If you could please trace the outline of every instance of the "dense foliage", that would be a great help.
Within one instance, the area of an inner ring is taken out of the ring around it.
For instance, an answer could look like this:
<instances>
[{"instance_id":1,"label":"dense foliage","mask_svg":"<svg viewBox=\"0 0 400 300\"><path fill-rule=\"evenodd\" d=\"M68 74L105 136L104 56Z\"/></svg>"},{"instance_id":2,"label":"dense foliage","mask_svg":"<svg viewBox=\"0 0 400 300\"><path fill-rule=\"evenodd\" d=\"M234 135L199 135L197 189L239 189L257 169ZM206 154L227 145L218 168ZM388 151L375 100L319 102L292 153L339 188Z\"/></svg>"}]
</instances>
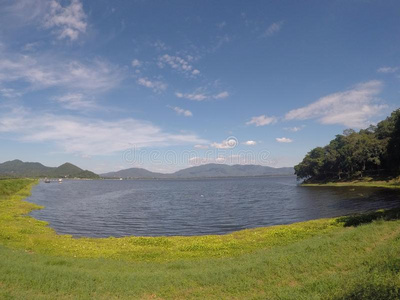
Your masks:
<instances>
[{"instance_id":1,"label":"dense foliage","mask_svg":"<svg viewBox=\"0 0 400 300\"><path fill-rule=\"evenodd\" d=\"M308 153L300 164L295 166L295 173L298 177L313 180L343 179L357 177L362 177L367 174L372 176L387 175L391 174L395 175L400 174L400 109L397 109L387 118L376 125L372 125L366 129L361 130L357 132L351 129L347 129L341 135L337 135L327 146L315 148Z\"/></svg>"}]
</instances>

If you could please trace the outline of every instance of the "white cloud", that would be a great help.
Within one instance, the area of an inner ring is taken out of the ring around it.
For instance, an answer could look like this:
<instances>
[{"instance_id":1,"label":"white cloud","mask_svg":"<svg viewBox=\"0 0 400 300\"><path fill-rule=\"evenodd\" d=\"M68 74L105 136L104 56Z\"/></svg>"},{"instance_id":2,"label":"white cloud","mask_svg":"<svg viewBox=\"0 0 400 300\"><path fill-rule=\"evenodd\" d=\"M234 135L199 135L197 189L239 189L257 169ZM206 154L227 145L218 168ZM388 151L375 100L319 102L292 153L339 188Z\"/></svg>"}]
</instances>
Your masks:
<instances>
[{"instance_id":1,"label":"white cloud","mask_svg":"<svg viewBox=\"0 0 400 300\"><path fill-rule=\"evenodd\" d=\"M300 125L302 126L288 127L283 129L293 132L297 132L302 130L303 128L304 130L305 125Z\"/></svg>"},{"instance_id":2,"label":"white cloud","mask_svg":"<svg viewBox=\"0 0 400 300\"><path fill-rule=\"evenodd\" d=\"M175 95L179 98L183 98L194 101L201 101L213 99L223 99L229 97L229 93L227 91L221 92L217 94L211 95L206 93L201 89L199 89L193 93L186 93L176 92Z\"/></svg>"},{"instance_id":3,"label":"white cloud","mask_svg":"<svg viewBox=\"0 0 400 300\"><path fill-rule=\"evenodd\" d=\"M158 40L151 45L154 46L157 50L162 51L168 50L171 47L169 47L163 42L159 40Z\"/></svg>"},{"instance_id":4,"label":"white cloud","mask_svg":"<svg viewBox=\"0 0 400 300\"><path fill-rule=\"evenodd\" d=\"M223 99L229 97L229 93L227 91L223 91L225 92L222 92L213 96L211 96L215 99Z\"/></svg>"},{"instance_id":5,"label":"white cloud","mask_svg":"<svg viewBox=\"0 0 400 300\"><path fill-rule=\"evenodd\" d=\"M248 140L250 141L247 141L243 143L244 145L253 146L257 144L257 142L252 140Z\"/></svg>"},{"instance_id":6,"label":"white cloud","mask_svg":"<svg viewBox=\"0 0 400 300\"><path fill-rule=\"evenodd\" d=\"M279 22L272 23L265 31L263 35L264 37L268 37L273 35L279 32L281 29L284 23L283 21L279 21Z\"/></svg>"},{"instance_id":7,"label":"white cloud","mask_svg":"<svg viewBox=\"0 0 400 300\"><path fill-rule=\"evenodd\" d=\"M210 53L212 53L220 49L223 45L232 41L233 39L232 37L226 34L225 34L221 36L217 36L213 46L210 47L207 52Z\"/></svg>"},{"instance_id":8,"label":"white cloud","mask_svg":"<svg viewBox=\"0 0 400 300\"><path fill-rule=\"evenodd\" d=\"M36 49L39 44L38 42L34 42L32 43L28 43L23 46L22 49L24 51L30 52L36 50Z\"/></svg>"},{"instance_id":9,"label":"white cloud","mask_svg":"<svg viewBox=\"0 0 400 300\"><path fill-rule=\"evenodd\" d=\"M394 73L399 70L399 67L382 67L378 69L377 72L380 73Z\"/></svg>"},{"instance_id":10,"label":"white cloud","mask_svg":"<svg viewBox=\"0 0 400 300\"><path fill-rule=\"evenodd\" d=\"M204 164L213 163L215 162L215 159L199 157L190 157L188 161L190 165L200 165Z\"/></svg>"},{"instance_id":11,"label":"white cloud","mask_svg":"<svg viewBox=\"0 0 400 300\"><path fill-rule=\"evenodd\" d=\"M200 149L207 149L210 147L207 145L202 145L198 144L193 146L195 147L193 148Z\"/></svg>"},{"instance_id":12,"label":"white cloud","mask_svg":"<svg viewBox=\"0 0 400 300\"><path fill-rule=\"evenodd\" d=\"M224 28L224 27L228 24L224 21L219 23L218 22L217 27L220 29Z\"/></svg>"},{"instance_id":13,"label":"white cloud","mask_svg":"<svg viewBox=\"0 0 400 300\"><path fill-rule=\"evenodd\" d=\"M37 89L52 87L59 87L71 89L79 89L97 91L102 91L110 89L118 85L123 77L122 73L117 67L98 59L91 62L84 63L74 60L67 60L49 55L44 56L30 55L23 55L4 52L0 50L0 83L12 82L21 81L29 84L32 88Z\"/></svg>"},{"instance_id":14,"label":"white cloud","mask_svg":"<svg viewBox=\"0 0 400 300\"><path fill-rule=\"evenodd\" d=\"M134 148L169 146L178 145L203 144L208 142L193 134L176 134L166 132L152 123L131 118L111 121L105 121L97 119L91 119L52 114L40 114L32 112L20 107L15 107L11 109L7 109L2 108L0 115L0 133L11 133L14 139L17 139L23 142L48 143L53 143L57 145L62 152L81 155L106 155Z\"/></svg>"},{"instance_id":15,"label":"white cloud","mask_svg":"<svg viewBox=\"0 0 400 300\"><path fill-rule=\"evenodd\" d=\"M178 92L175 95L179 98L183 98L195 101L202 101L208 99L210 98L205 94L203 93L187 93L185 94Z\"/></svg>"},{"instance_id":16,"label":"white cloud","mask_svg":"<svg viewBox=\"0 0 400 300\"><path fill-rule=\"evenodd\" d=\"M276 141L280 143L289 143L293 142L293 140L289 138L283 137L281 138L276 138Z\"/></svg>"},{"instance_id":17,"label":"white cloud","mask_svg":"<svg viewBox=\"0 0 400 300\"><path fill-rule=\"evenodd\" d=\"M176 107L172 107L172 108L178 115L182 115L186 117L192 117L193 115L191 111L183 109L184 108Z\"/></svg>"},{"instance_id":18,"label":"white cloud","mask_svg":"<svg viewBox=\"0 0 400 300\"><path fill-rule=\"evenodd\" d=\"M219 149L228 149L233 148L237 146L238 142L235 138L229 138L225 140L224 140L220 143L215 142L211 144L211 147Z\"/></svg>"},{"instance_id":19,"label":"white cloud","mask_svg":"<svg viewBox=\"0 0 400 300\"><path fill-rule=\"evenodd\" d=\"M17 98L23 95L19 92L14 89L10 88L0 88L0 93L3 97L8 98Z\"/></svg>"},{"instance_id":20,"label":"white cloud","mask_svg":"<svg viewBox=\"0 0 400 300\"><path fill-rule=\"evenodd\" d=\"M188 161L190 165L201 165L213 163L224 163L226 162L226 158L221 156L213 158L209 157L199 157L195 156L197 157L190 157Z\"/></svg>"},{"instance_id":21,"label":"white cloud","mask_svg":"<svg viewBox=\"0 0 400 300\"><path fill-rule=\"evenodd\" d=\"M93 100L85 99L85 97L83 94L75 93L70 93L63 96L54 98L54 100L58 103L63 107L70 110L78 110L99 109L99 107Z\"/></svg>"},{"instance_id":22,"label":"white cloud","mask_svg":"<svg viewBox=\"0 0 400 300\"><path fill-rule=\"evenodd\" d=\"M81 34L85 33L87 28L87 23L86 21L87 17L83 9L82 3L78 0L71 0L69 5L64 7L57 1L53 0L49 2L50 6L49 12L45 18L44 25L47 28L55 28L54 32L57 34L59 39L69 38L72 41L76 40L79 36Z\"/></svg>"},{"instance_id":23,"label":"white cloud","mask_svg":"<svg viewBox=\"0 0 400 300\"><path fill-rule=\"evenodd\" d=\"M382 109L386 108L386 105L376 104L380 101L376 97L381 91L383 86L382 82L376 80L358 84L353 88L343 92L334 93L321 98L307 106L297 109L288 112L285 117L286 120L297 120L316 119L323 124L340 124L350 127L361 128L367 126L369 122L368 118L372 117L380 113Z\"/></svg>"},{"instance_id":24,"label":"white cloud","mask_svg":"<svg viewBox=\"0 0 400 300\"><path fill-rule=\"evenodd\" d=\"M192 66L189 61L193 61L193 57L189 56L186 57L186 59L179 56L173 56L166 54L158 58L158 65L161 69L162 68L167 65L171 67L171 68L189 76L194 76L199 75L200 71Z\"/></svg>"},{"instance_id":25,"label":"white cloud","mask_svg":"<svg viewBox=\"0 0 400 300\"><path fill-rule=\"evenodd\" d=\"M276 123L277 122L277 118L272 116L273 117L269 117L265 115L263 115L256 117L252 117L252 119L245 124L250 125L254 124L256 127L263 126Z\"/></svg>"},{"instance_id":26,"label":"white cloud","mask_svg":"<svg viewBox=\"0 0 400 300\"><path fill-rule=\"evenodd\" d=\"M141 61L140 61L137 59L133 59L131 63L134 68L140 67L142 65Z\"/></svg>"},{"instance_id":27,"label":"white cloud","mask_svg":"<svg viewBox=\"0 0 400 300\"><path fill-rule=\"evenodd\" d=\"M138 84L152 89L153 91L158 93L163 91L167 89L167 84L163 82L155 80L156 81L153 81L145 77L141 77L143 78L139 78L137 81Z\"/></svg>"}]
</instances>

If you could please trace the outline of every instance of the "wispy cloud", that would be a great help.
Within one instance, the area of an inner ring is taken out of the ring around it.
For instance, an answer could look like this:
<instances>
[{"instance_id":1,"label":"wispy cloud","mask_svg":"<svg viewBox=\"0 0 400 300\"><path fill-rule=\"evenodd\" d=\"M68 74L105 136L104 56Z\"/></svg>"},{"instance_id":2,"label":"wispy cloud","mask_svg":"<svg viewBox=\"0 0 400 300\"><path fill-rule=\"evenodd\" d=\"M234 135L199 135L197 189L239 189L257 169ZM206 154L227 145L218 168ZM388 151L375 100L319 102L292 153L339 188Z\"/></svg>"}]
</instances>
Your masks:
<instances>
[{"instance_id":1,"label":"wispy cloud","mask_svg":"<svg viewBox=\"0 0 400 300\"><path fill-rule=\"evenodd\" d=\"M142 62L137 59L133 59L131 63L132 65L132 67L136 68L141 66L142 64Z\"/></svg>"},{"instance_id":2,"label":"wispy cloud","mask_svg":"<svg viewBox=\"0 0 400 300\"><path fill-rule=\"evenodd\" d=\"M224 99L228 97L229 97L229 93L226 91L222 91L224 92L221 92L217 94L212 96L212 98L217 99Z\"/></svg>"},{"instance_id":3,"label":"wispy cloud","mask_svg":"<svg viewBox=\"0 0 400 300\"><path fill-rule=\"evenodd\" d=\"M209 48L207 52L210 53L212 53L218 50L224 45L230 42L232 42L233 38L233 37L227 34L224 34L224 35L216 37L215 44Z\"/></svg>"},{"instance_id":4,"label":"wispy cloud","mask_svg":"<svg viewBox=\"0 0 400 300\"><path fill-rule=\"evenodd\" d=\"M178 56L173 56L166 54L158 58L158 66L163 69L166 65L171 67L171 68L189 76L196 76L201 73L200 72L199 70L193 67L193 66L189 63L195 59L191 56L188 56L185 58Z\"/></svg>"},{"instance_id":5,"label":"wispy cloud","mask_svg":"<svg viewBox=\"0 0 400 300\"><path fill-rule=\"evenodd\" d=\"M178 92L174 94L179 98L184 98L189 100L198 101L203 101L207 99L209 99L209 97L203 93L182 93Z\"/></svg>"},{"instance_id":6,"label":"wispy cloud","mask_svg":"<svg viewBox=\"0 0 400 300\"><path fill-rule=\"evenodd\" d=\"M216 24L216 25L219 29L223 29L227 24L226 21L222 21L222 22Z\"/></svg>"},{"instance_id":7,"label":"wispy cloud","mask_svg":"<svg viewBox=\"0 0 400 300\"><path fill-rule=\"evenodd\" d=\"M265 31L263 34L264 37L269 37L274 35L280 31L284 23L284 21L280 21L278 22L272 23Z\"/></svg>"},{"instance_id":8,"label":"wispy cloud","mask_svg":"<svg viewBox=\"0 0 400 300\"><path fill-rule=\"evenodd\" d=\"M399 67L392 67L384 66L386 67L382 67L377 70L378 73L394 73L398 71L399 69Z\"/></svg>"},{"instance_id":9,"label":"wispy cloud","mask_svg":"<svg viewBox=\"0 0 400 300\"><path fill-rule=\"evenodd\" d=\"M67 0L63 1L59 0L16 0L8 1L6 0L1 3L0 17L7 22L7 26L20 27L29 25L41 29L48 29L60 39L67 39L71 41L77 40L80 36L86 32L88 26L86 12L85 14L81 0Z\"/></svg>"},{"instance_id":10,"label":"wispy cloud","mask_svg":"<svg viewBox=\"0 0 400 300\"><path fill-rule=\"evenodd\" d=\"M229 93L226 91L221 92L216 94L209 94L205 92L201 89L200 89L192 93L186 93L176 92L175 94L178 98L182 98L194 101L202 101L214 99L223 99L229 97Z\"/></svg>"},{"instance_id":11,"label":"wispy cloud","mask_svg":"<svg viewBox=\"0 0 400 300\"><path fill-rule=\"evenodd\" d=\"M276 141L280 143L292 143L293 141L292 139L284 137L280 138L276 138Z\"/></svg>"},{"instance_id":12,"label":"wispy cloud","mask_svg":"<svg viewBox=\"0 0 400 300\"><path fill-rule=\"evenodd\" d=\"M163 42L159 40L157 40L151 45L154 47L159 51L165 51L170 49L170 47L169 47Z\"/></svg>"},{"instance_id":13,"label":"wispy cloud","mask_svg":"<svg viewBox=\"0 0 400 300\"><path fill-rule=\"evenodd\" d=\"M360 128L365 127L370 122L369 118L378 115L387 105L376 103L381 101L377 97L381 91L383 86L382 82L374 80L356 85L355 87L346 91L334 93L321 98L307 106L297 109L288 112L285 117L286 120L297 120L316 119L323 124L341 124L349 127Z\"/></svg>"},{"instance_id":14,"label":"wispy cloud","mask_svg":"<svg viewBox=\"0 0 400 300\"><path fill-rule=\"evenodd\" d=\"M0 95L6 98L17 98L23 95L19 92L14 89L10 88L0 88Z\"/></svg>"},{"instance_id":15,"label":"wispy cloud","mask_svg":"<svg viewBox=\"0 0 400 300\"><path fill-rule=\"evenodd\" d=\"M268 125L273 124L277 122L277 118L273 116L271 117L269 117L265 115L260 115L262 116L252 117L250 121L246 122L246 125L255 125L256 127Z\"/></svg>"},{"instance_id":16,"label":"wispy cloud","mask_svg":"<svg viewBox=\"0 0 400 300\"><path fill-rule=\"evenodd\" d=\"M78 0L71 0L69 5L63 7L58 1L53 0L49 2L50 7L49 12L45 17L44 26L47 28L53 29L59 39L69 38L72 42L77 39L82 34L86 32L87 27L87 23L86 21L87 17L83 9L82 3Z\"/></svg>"},{"instance_id":17,"label":"wispy cloud","mask_svg":"<svg viewBox=\"0 0 400 300\"><path fill-rule=\"evenodd\" d=\"M148 88L152 89L154 92L159 93L167 89L168 85L165 83L161 81L157 80L151 80L145 77L141 77L143 78L138 78L137 81L138 84Z\"/></svg>"},{"instance_id":18,"label":"wispy cloud","mask_svg":"<svg viewBox=\"0 0 400 300\"><path fill-rule=\"evenodd\" d=\"M195 146L194 144L194 148L199 149L207 149L210 147L207 145L196 144Z\"/></svg>"},{"instance_id":19,"label":"wispy cloud","mask_svg":"<svg viewBox=\"0 0 400 300\"><path fill-rule=\"evenodd\" d=\"M176 107L169 107L172 109L179 115L182 115L186 117L192 117L193 115L191 111L183 109L184 108Z\"/></svg>"},{"instance_id":20,"label":"wispy cloud","mask_svg":"<svg viewBox=\"0 0 400 300\"><path fill-rule=\"evenodd\" d=\"M0 83L14 82L19 81L25 82L35 89L54 87L73 89L100 91L108 90L118 85L123 78L123 74L119 68L105 61L98 59L91 62L87 62L83 63L76 60L69 60L50 55L46 56L32 55L23 55L3 52L0 48Z\"/></svg>"},{"instance_id":21,"label":"wispy cloud","mask_svg":"<svg viewBox=\"0 0 400 300\"><path fill-rule=\"evenodd\" d=\"M206 140L200 138L194 134L176 134L166 132L157 126L145 121L130 118L112 121L103 121L103 120L52 114L40 114L40 115L20 107L15 107L11 109L7 109L2 108L0 115L0 132L12 133L14 138L24 142L42 143L46 142L55 144L62 152L81 155L106 155L134 148L153 147L198 144L207 144Z\"/></svg>"},{"instance_id":22,"label":"wispy cloud","mask_svg":"<svg viewBox=\"0 0 400 300\"><path fill-rule=\"evenodd\" d=\"M38 42L34 42L32 43L28 43L23 46L22 49L24 51L30 52L36 50L37 46L38 48L39 43Z\"/></svg>"},{"instance_id":23,"label":"wispy cloud","mask_svg":"<svg viewBox=\"0 0 400 300\"><path fill-rule=\"evenodd\" d=\"M297 132L302 130L303 128L304 130L305 125L300 125L302 126L288 127L284 128L285 130L293 132Z\"/></svg>"},{"instance_id":24,"label":"wispy cloud","mask_svg":"<svg viewBox=\"0 0 400 300\"><path fill-rule=\"evenodd\" d=\"M78 93L70 93L63 96L57 97L54 98L54 101L58 103L63 107L70 110L75 110L79 111L84 110L95 110L100 108L96 103L95 101L89 99L85 99L85 95Z\"/></svg>"},{"instance_id":25,"label":"wispy cloud","mask_svg":"<svg viewBox=\"0 0 400 300\"><path fill-rule=\"evenodd\" d=\"M2 1L1 6L0 15L2 20L8 21L8 25L19 26L23 26L32 24L36 24L42 21L45 15L49 10L49 0L34 0L36 1L28 0L14 0L10 1ZM12 24L10 21L13 20Z\"/></svg>"}]
</instances>

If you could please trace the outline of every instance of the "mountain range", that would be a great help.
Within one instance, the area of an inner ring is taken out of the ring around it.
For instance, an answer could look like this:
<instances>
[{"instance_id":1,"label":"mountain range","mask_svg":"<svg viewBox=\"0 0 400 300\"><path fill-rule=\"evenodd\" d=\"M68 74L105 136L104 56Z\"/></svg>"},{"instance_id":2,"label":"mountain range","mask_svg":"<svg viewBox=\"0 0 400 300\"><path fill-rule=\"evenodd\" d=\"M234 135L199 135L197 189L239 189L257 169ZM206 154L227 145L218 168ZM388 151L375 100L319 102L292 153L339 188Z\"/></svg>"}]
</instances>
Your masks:
<instances>
[{"instance_id":1,"label":"mountain range","mask_svg":"<svg viewBox=\"0 0 400 300\"><path fill-rule=\"evenodd\" d=\"M106 178L144 179L174 179L197 178L245 177L268 176L294 175L294 169L289 167L285 168L275 168L257 165L236 165L214 164L208 164L186 168L171 174L158 173L149 171L141 168L131 168L118 171L101 174L100 176L90 171L82 169L70 163L66 163L58 167L49 167L37 162L24 162L20 160L14 160L0 163L0 177L39 177L62 178L85 178L96 179L101 177Z\"/></svg>"},{"instance_id":2,"label":"mountain range","mask_svg":"<svg viewBox=\"0 0 400 300\"><path fill-rule=\"evenodd\" d=\"M82 169L70 163L65 163L58 167L47 167L40 163L36 162L23 162L20 160L15 160L11 161L8 161L0 164L0 177L40 177L63 178L90 178L95 179L100 177L98 175L90 171Z\"/></svg>"},{"instance_id":3,"label":"mountain range","mask_svg":"<svg viewBox=\"0 0 400 300\"><path fill-rule=\"evenodd\" d=\"M190 167L171 174L166 174L153 172L140 168L131 168L118 171L101 174L100 176L106 178L114 178L149 179L154 178L158 179L167 178L171 179L176 178L204 178L227 177L250 177L261 176L294 175L294 169L290 167L280 168L275 168L257 165L236 165L214 164L206 164L204 165Z\"/></svg>"}]
</instances>

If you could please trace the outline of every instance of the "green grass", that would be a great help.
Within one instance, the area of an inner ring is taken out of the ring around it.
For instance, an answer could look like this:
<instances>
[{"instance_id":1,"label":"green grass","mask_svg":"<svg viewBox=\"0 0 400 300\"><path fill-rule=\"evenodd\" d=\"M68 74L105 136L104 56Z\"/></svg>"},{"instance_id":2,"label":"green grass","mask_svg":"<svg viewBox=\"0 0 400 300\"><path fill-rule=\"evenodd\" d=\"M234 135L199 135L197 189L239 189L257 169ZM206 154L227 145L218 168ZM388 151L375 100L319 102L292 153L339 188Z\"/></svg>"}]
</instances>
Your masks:
<instances>
[{"instance_id":1,"label":"green grass","mask_svg":"<svg viewBox=\"0 0 400 300\"><path fill-rule=\"evenodd\" d=\"M306 182L301 185L304 186L320 186L339 187L354 186L367 187L390 188L395 189L400 188L400 177L389 179L384 180L380 179L375 179L370 177L366 177L362 179L342 180L343 181L320 182Z\"/></svg>"},{"instance_id":2,"label":"green grass","mask_svg":"<svg viewBox=\"0 0 400 300\"><path fill-rule=\"evenodd\" d=\"M63 235L58 235L44 223L25 215L31 210L38 207L21 200L27 196L34 181L11 181L4 183L0 182L0 238L0 299L186 299L190 298L199 299L400 299L400 210L382 211L367 214L304 222L291 225L247 230L221 236L145 238L136 237L99 239L80 238L76 239Z\"/></svg>"}]
</instances>

